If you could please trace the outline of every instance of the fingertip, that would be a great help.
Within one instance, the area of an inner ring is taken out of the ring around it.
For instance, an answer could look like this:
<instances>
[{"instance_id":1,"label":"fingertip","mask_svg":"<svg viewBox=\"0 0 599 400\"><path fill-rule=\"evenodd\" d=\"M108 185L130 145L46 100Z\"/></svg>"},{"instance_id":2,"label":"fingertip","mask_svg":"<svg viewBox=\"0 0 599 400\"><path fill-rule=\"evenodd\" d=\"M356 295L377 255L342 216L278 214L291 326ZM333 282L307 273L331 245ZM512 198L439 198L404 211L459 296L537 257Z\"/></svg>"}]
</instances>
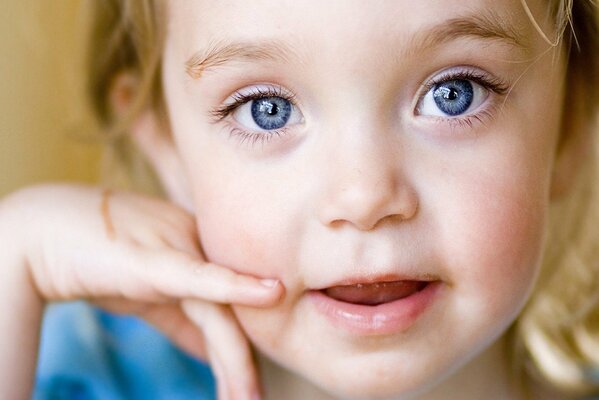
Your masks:
<instances>
[{"instance_id":1,"label":"fingertip","mask_svg":"<svg viewBox=\"0 0 599 400\"><path fill-rule=\"evenodd\" d=\"M273 279L271 283L268 284L272 286L265 285L268 289L265 295L265 301L264 306L270 306L280 302L283 297L284 297L285 289L281 281L279 280Z\"/></svg>"},{"instance_id":2,"label":"fingertip","mask_svg":"<svg viewBox=\"0 0 599 400\"><path fill-rule=\"evenodd\" d=\"M260 282L262 285L268 288L274 288L279 284L279 280L275 279L261 279Z\"/></svg>"}]
</instances>

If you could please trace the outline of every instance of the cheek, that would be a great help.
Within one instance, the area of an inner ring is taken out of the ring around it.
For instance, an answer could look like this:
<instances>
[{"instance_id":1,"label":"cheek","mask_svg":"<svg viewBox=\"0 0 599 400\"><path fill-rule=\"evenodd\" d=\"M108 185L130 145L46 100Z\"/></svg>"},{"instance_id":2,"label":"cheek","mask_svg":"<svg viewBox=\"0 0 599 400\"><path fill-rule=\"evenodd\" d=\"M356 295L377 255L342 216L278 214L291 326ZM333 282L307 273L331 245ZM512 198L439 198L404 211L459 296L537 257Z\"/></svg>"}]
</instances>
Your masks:
<instances>
[{"instance_id":1,"label":"cheek","mask_svg":"<svg viewBox=\"0 0 599 400\"><path fill-rule=\"evenodd\" d=\"M544 230L544 216L543 207L529 205L538 202L527 197L528 193L523 193L517 189L508 189L508 197L490 199L483 195L473 196L471 210L468 214L471 222L478 221L470 230L455 243L456 249L454 253L465 262L461 265L478 265L480 268L473 268L469 271L463 271L465 276L470 276L478 282L477 286L500 290L508 283L518 284L519 281L528 281L535 269L539 256ZM465 261L466 256L470 258L469 262ZM500 194L507 194L504 190ZM467 249L471 250L465 254Z\"/></svg>"},{"instance_id":2,"label":"cheek","mask_svg":"<svg viewBox=\"0 0 599 400\"><path fill-rule=\"evenodd\" d=\"M256 276L283 279L288 266L293 265L294 243L292 234L296 231L294 223L297 219L291 209L290 200L284 196L289 188L273 187L272 182L283 182L275 177L268 179L258 179L254 176L245 176L241 169L228 168L237 176L233 179L218 174L218 171L209 171L198 176L194 183L197 222L201 243L206 256L210 261L218 263L240 272Z\"/></svg>"},{"instance_id":3,"label":"cheek","mask_svg":"<svg viewBox=\"0 0 599 400\"><path fill-rule=\"evenodd\" d=\"M274 272L266 270L267 260L274 255L268 253L268 246L264 246L265 243L270 243L273 232L262 228L261 223L252 223L251 221L262 222L251 212L256 212L256 208L242 212L238 210L247 209L247 206L234 201L218 202L214 203L206 201L197 210L198 228L204 252L208 260L228 267L242 273L259 276Z\"/></svg>"},{"instance_id":4,"label":"cheek","mask_svg":"<svg viewBox=\"0 0 599 400\"><path fill-rule=\"evenodd\" d=\"M443 256L457 293L457 307L471 316L486 315L486 320L491 319L505 320L513 318L523 305L531 289L538 271L544 237L547 202L547 169L532 164L510 169L510 163L501 158L490 170L498 172L492 173L464 174L464 180L455 181L444 200L445 217L450 219L439 223Z\"/></svg>"}]
</instances>

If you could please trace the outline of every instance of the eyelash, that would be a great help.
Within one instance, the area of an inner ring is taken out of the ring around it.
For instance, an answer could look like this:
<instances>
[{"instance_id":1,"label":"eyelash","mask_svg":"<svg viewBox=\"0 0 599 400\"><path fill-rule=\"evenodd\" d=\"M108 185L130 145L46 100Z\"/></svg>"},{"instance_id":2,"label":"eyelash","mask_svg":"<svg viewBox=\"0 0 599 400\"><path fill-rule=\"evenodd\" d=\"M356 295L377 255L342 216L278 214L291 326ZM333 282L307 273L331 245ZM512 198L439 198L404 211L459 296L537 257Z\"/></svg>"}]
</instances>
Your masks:
<instances>
[{"instance_id":1,"label":"eyelash","mask_svg":"<svg viewBox=\"0 0 599 400\"><path fill-rule=\"evenodd\" d=\"M502 97L509 92L510 86L507 82L495 77L491 77L479 72L468 70L447 72L430 80L421 86L418 102L435 86L448 81L457 80L469 80L481 86L486 90ZM232 102L213 109L210 113L215 123L222 121L239 107L251 101L267 97L279 97L288 101L296 108L295 94L284 89L280 86L270 86L265 88L253 88L247 93L236 92L232 97ZM231 127L230 136L240 139L241 143L248 142L252 145L268 143L272 139L284 136L287 132L287 127L271 130L266 135L262 132L250 132L237 127ZM476 122L482 122L487 118L492 117L493 113L491 108L461 117L435 117L442 123L449 123L451 128L472 128Z\"/></svg>"},{"instance_id":2,"label":"eyelash","mask_svg":"<svg viewBox=\"0 0 599 400\"><path fill-rule=\"evenodd\" d=\"M432 89L437 85L446 82L456 80L466 80L471 81L479 85L488 91L493 93L501 98L508 94L511 87L509 83L497 77L491 77L481 72L470 70L461 70L459 71L450 71L435 77L424 84L419 92L418 103ZM481 111L463 116L449 117L429 117L441 123L448 123L451 129L472 128L475 123L483 123L487 118L491 118L494 113L494 107L493 105Z\"/></svg>"}]
</instances>

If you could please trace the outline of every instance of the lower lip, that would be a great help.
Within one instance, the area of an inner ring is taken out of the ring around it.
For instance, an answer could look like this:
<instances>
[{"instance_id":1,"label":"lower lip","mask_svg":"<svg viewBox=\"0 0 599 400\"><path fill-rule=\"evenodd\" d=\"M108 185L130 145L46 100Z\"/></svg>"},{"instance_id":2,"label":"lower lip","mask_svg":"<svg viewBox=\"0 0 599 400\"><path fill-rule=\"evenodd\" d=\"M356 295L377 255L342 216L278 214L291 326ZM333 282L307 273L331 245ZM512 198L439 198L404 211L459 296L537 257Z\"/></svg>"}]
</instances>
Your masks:
<instances>
[{"instance_id":1,"label":"lower lip","mask_svg":"<svg viewBox=\"0 0 599 400\"><path fill-rule=\"evenodd\" d=\"M364 335L385 335L403 332L411 327L432 302L441 287L441 280L430 283L423 289L407 297L386 303L373 306L354 304L336 300L319 291L309 291L309 297L313 302L317 310L321 313L335 326L346 330L353 334Z\"/></svg>"}]
</instances>

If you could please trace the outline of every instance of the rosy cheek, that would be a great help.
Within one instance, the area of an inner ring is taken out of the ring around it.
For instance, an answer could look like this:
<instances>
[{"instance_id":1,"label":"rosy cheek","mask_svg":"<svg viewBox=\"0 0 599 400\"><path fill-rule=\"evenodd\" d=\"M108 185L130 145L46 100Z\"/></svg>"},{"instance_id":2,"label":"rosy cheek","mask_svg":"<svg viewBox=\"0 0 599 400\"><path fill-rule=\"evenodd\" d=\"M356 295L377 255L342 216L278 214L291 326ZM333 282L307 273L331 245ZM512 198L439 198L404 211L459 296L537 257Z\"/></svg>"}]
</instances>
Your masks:
<instances>
[{"instance_id":1,"label":"rosy cheek","mask_svg":"<svg viewBox=\"0 0 599 400\"><path fill-rule=\"evenodd\" d=\"M239 272L251 273L252 271L247 268L252 264L263 263L265 258L264 253L261 247L253 245L255 237L249 234L242 226L243 221L236 217L234 213L228 213L212 211L204 214L200 212L198 216L198 226L202 247L208 260L234 269ZM207 216L202 219L202 215ZM231 229L232 225L236 229Z\"/></svg>"},{"instance_id":2,"label":"rosy cheek","mask_svg":"<svg viewBox=\"0 0 599 400\"><path fill-rule=\"evenodd\" d=\"M524 202L514 202L510 205L505 204L501 213L497 213L494 209L481 211L485 213L490 213L495 218L490 218L483 235L480 235L478 239L473 245L480 249L480 254L485 254L490 263L490 268L485 271L481 271L486 279L493 283L493 278L500 280L516 280L520 276L525 276L527 268L532 270L538 257L543 228L542 219L539 212L521 208Z\"/></svg>"},{"instance_id":3,"label":"rosy cheek","mask_svg":"<svg viewBox=\"0 0 599 400\"><path fill-rule=\"evenodd\" d=\"M196 213L201 244L206 256L209 260L231 268L238 272L244 273L260 277L282 278L282 266L289 265L281 242L285 238L284 233L278 231L278 227L285 225L273 220L272 204L253 205L253 201L238 200L249 198L241 193L221 193L214 189L209 196L205 196L197 202Z\"/></svg>"},{"instance_id":4,"label":"rosy cheek","mask_svg":"<svg viewBox=\"0 0 599 400\"><path fill-rule=\"evenodd\" d=\"M457 236L452 243L454 270L457 286L465 297L470 300L470 307L478 308L481 313L504 318L522 305L530 289L537 271L543 238L545 209L543 188L524 181L515 185L511 182L502 186L502 177L498 177L485 185L485 190L469 190L469 201L459 206L463 216L465 234Z\"/></svg>"}]
</instances>

